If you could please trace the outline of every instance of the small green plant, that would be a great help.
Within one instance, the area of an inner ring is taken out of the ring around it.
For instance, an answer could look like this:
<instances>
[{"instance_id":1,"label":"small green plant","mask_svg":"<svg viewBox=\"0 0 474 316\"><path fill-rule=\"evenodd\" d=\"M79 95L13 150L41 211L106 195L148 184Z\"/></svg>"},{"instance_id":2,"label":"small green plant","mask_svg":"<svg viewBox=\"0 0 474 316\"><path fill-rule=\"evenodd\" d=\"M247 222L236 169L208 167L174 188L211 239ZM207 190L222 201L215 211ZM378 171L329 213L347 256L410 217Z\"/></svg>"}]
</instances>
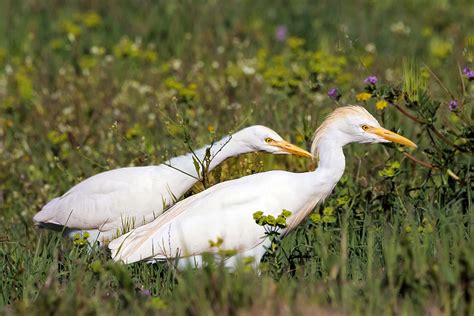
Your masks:
<instances>
[{"instance_id":1,"label":"small green plant","mask_svg":"<svg viewBox=\"0 0 474 316\"><path fill-rule=\"evenodd\" d=\"M323 223L328 224L335 223L337 219L334 214L334 208L329 206L324 208L322 212L322 216L318 213L313 213L309 216L309 220L313 223L315 224L319 224ZM342 197L338 199L338 205L343 198L344 200L344 205L346 203L345 201L346 197Z\"/></svg>"},{"instance_id":2,"label":"small green plant","mask_svg":"<svg viewBox=\"0 0 474 316\"><path fill-rule=\"evenodd\" d=\"M231 249L226 249L222 248L223 242L224 244L224 239L220 237L218 237L215 241L211 240L209 240L209 246L213 251L213 252L217 254L220 261L220 262L224 262L226 259L235 255L238 253L237 250Z\"/></svg>"},{"instance_id":3,"label":"small green plant","mask_svg":"<svg viewBox=\"0 0 474 316\"><path fill-rule=\"evenodd\" d=\"M394 162L387 163L385 168L384 169L379 171L378 174L379 176L387 178L391 178L396 176L399 172L400 167L400 163L398 161L394 161Z\"/></svg>"},{"instance_id":4,"label":"small green plant","mask_svg":"<svg viewBox=\"0 0 474 316\"><path fill-rule=\"evenodd\" d=\"M87 232L80 233L76 233L73 237L73 244L80 247L83 247L89 244L88 241L88 239L90 236L89 232L85 231Z\"/></svg>"},{"instance_id":5,"label":"small green plant","mask_svg":"<svg viewBox=\"0 0 474 316\"><path fill-rule=\"evenodd\" d=\"M265 231L265 238L270 241L270 245L267 249L264 261L268 262L277 268L281 265L279 258L277 257L279 246L281 242L281 230L286 228L288 226L287 219L291 216L292 212L287 210L283 209L281 213L276 217L270 214L266 215L261 211L253 212L253 218L257 225L264 227Z\"/></svg>"}]
</instances>

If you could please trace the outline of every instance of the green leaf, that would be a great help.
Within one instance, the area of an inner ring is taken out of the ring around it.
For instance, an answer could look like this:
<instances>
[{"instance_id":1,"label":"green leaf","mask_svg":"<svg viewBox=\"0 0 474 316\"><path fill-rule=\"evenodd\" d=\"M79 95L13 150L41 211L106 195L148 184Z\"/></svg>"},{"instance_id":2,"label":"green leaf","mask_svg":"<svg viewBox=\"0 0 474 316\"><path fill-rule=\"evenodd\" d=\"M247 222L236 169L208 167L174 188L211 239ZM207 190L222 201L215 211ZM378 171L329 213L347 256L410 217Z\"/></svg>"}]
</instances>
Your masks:
<instances>
[{"instance_id":1,"label":"green leaf","mask_svg":"<svg viewBox=\"0 0 474 316\"><path fill-rule=\"evenodd\" d=\"M201 167L199 162L194 155L192 157L194 166L196 171L198 175L198 177L201 173L200 174Z\"/></svg>"},{"instance_id":2,"label":"green leaf","mask_svg":"<svg viewBox=\"0 0 474 316\"><path fill-rule=\"evenodd\" d=\"M310 215L309 218L313 223L320 223L321 221L321 215L316 213L314 213Z\"/></svg>"},{"instance_id":3,"label":"green leaf","mask_svg":"<svg viewBox=\"0 0 474 316\"><path fill-rule=\"evenodd\" d=\"M257 221L262 218L263 214L263 212L262 211L258 211L254 213L253 214L253 219Z\"/></svg>"},{"instance_id":4,"label":"green leaf","mask_svg":"<svg viewBox=\"0 0 474 316\"><path fill-rule=\"evenodd\" d=\"M281 214L282 217L287 218L292 215L292 212L288 210L284 209Z\"/></svg>"}]
</instances>

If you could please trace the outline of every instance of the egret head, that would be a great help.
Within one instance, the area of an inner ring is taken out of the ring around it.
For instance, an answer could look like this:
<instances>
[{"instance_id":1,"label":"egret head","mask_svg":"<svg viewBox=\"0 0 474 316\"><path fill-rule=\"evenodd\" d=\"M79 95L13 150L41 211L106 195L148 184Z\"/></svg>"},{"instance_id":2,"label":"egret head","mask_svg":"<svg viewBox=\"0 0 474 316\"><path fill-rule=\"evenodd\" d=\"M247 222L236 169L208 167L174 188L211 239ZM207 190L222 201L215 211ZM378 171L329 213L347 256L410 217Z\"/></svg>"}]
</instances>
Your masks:
<instances>
[{"instance_id":1,"label":"egret head","mask_svg":"<svg viewBox=\"0 0 474 316\"><path fill-rule=\"evenodd\" d=\"M231 137L249 147L253 151L262 151L274 154L291 154L311 158L313 157L309 152L284 140L278 133L267 127L259 125L255 125L246 128L238 132Z\"/></svg>"},{"instance_id":2,"label":"egret head","mask_svg":"<svg viewBox=\"0 0 474 316\"><path fill-rule=\"evenodd\" d=\"M346 106L338 108L330 114L317 130L315 134L312 149L313 155L317 157L318 146L324 141L328 141L343 146L347 144L355 142L362 143L384 143L393 142L405 145L411 147L417 147L415 143L404 137L381 127L377 120L364 108L359 106Z\"/></svg>"}]
</instances>

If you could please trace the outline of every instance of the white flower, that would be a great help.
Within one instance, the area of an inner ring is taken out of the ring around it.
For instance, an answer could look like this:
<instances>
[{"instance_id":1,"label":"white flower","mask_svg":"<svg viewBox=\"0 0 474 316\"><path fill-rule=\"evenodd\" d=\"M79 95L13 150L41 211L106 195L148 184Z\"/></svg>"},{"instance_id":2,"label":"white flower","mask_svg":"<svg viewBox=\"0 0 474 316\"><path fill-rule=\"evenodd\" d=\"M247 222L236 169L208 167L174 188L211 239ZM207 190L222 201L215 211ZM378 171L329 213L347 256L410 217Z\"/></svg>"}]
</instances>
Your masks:
<instances>
[{"instance_id":1,"label":"white flower","mask_svg":"<svg viewBox=\"0 0 474 316\"><path fill-rule=\"evenodd\" d=\"M245 65L244 64L241 68L244 74L248 75L252 75L255 74L256 70L252 67Z\"/></svg>"},{"instance_id":2,"label":"white flower","mask_svg":"<svg viewBox=\"0 0 474 316\"><path fill-rule=\"evenodd\" d=\"M411 30L409 26L405 25L403 21L399 21L395 23L393 23L390 27L390 29L393 33L402 35L406 35L410 34Z\"/></svg>"},{"instance_id":3,"label":"white flower","mask_svg":"<svg viewBox=\"0 0 474 316\"><path fill-rule=\"evenodd\" d=\"M374 43L368 43L365 47L365 51L372 54L376 52L376 47Z\"/></svg>"}]
</instances>

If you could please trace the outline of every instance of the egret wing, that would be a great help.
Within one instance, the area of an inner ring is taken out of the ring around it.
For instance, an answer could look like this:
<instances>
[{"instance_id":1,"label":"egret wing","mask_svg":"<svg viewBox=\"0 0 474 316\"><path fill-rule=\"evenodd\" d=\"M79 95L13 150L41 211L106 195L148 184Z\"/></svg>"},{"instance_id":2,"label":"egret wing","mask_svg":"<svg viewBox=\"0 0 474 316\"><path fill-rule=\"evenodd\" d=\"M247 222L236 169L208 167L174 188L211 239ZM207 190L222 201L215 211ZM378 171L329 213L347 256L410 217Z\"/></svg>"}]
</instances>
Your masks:
<instances>
[{"instance_id":1,"label":"egret wing","mask_svg":"<svg viewBox=\"0 0 474 316\"><path fill-rule=\"evenodd\" d=\"M155 213L160 214L163 208L162 197L156 192L156 175L153 169L148 167L124 168L102 173L87 179L72 188L62 196L51 200L34 218L35 222L43 224L51 224L67 226L72 228L87 229L97 229L106 228L108 223L120 221L121 216L132 215L139 217L144 214Z\"/></svg>"},{"instance_id":2,"label":"egret wing","mask_svg":"<svg viewBox=\"0 0 474 316\"><path fill-rule=\"evenodd\" d=\"M150 223L135 229L129 233L114 240L109 244L114 259L132 262L154 257L158 255L167 256L173 256L176 249L186 249L187 253L200 253L210 246L208 241L216 238L211 232L213 228L226 226L218 220L222 217L221 212L230 213L238 212L241 208L245 209L245 205L258 199L258 195L253 189L243 193L239 188L245 186L245 178L221 183L176 204L166 212ZM202 241L197 248L187 244L184 239L188 239L192 235L191 239ZM157 244L157 239L159 245L163 242L169 245L172 250L167 251ZM232 194L239 191L241 194Z\"/></svg>"},{"instance_id":3,"label":"egret wing","mask_svg":"<svg viewBox=\"0 0 474 316\"><path fill-rule=\"evenodd\" d=\"M304 206L293 190L291 185L288 181L288 173L274 171L245 177L235 180L224 182L176 204L170 210L147 225L140 227L125 235L113 241L109 245L114 259L129 263L154 258L164 259L169 257L198 255L206 251L214 251L219 250L211 247L209 241L214 241L218 238L222 239L221 249L234 250L241 252L256 246L263 241L264 233L264 228L256 224L252 216L255 211L262 210L275 216L281 213L282 208L298 209Z\"/></svg>"}]
</instances>

